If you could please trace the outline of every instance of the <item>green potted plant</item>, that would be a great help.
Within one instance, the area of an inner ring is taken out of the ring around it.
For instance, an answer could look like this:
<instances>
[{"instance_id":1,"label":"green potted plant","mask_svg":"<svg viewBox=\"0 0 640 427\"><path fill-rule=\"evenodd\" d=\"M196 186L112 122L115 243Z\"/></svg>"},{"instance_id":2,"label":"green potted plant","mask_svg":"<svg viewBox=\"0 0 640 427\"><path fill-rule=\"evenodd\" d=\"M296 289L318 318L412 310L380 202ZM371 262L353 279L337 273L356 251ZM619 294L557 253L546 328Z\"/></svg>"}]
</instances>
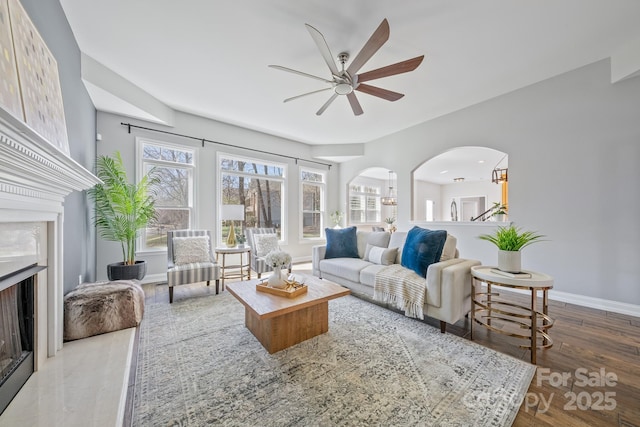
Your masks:
<instances>
[{"instance_id":1,"label":"green potted plant","mask_svg":"<svg viewBox=\"0 0 640 427\"><path fill-rule=\"evenodd\" d=\"M330 214L331 219L334 224L334 228L341 228L340 225L340 223L343 217L343 212L336 210Z\"/></svg>"},{"instance_id":2,"label":"green potted plant","mask_svg":"<svg viewBox=\"0 0 640 427\"><path fill-rule=\"evenodd\" d=\"M245 246L246 239L244 235L245 234L240 234L236 236L236 241L239 248L244 248Z\"/></svg>"},{"instance_id":3,"label":"green potted plant","mask_svg":"<svg viewBox=\"0 0 640 427\"><path fill-rule=\"evenodd\" d=\"M507 207L501 203L499 202L494 202L494 204L492 208L494 211L491 216L498 222L505 222L507 219Z\"/></svg>"},{"instance_id":4,"label":"green potted plant","mask_svg":"<svg viewBox=\"0 0 640 427\"><path fill-rule=\"evenodd\" d=\"M478 238L495 244L499 248L498 259L498 269L504 271L512 273L517 273L521 272L521 250L531 244L541 240L545 236L533 231L524 231L513 225L505 227L500 227L492 234L485 234L478 236Z\"/></svg>"},{"instance_id":5,"label":"green potted plant","mask_svg":"<svg viewBox=\"0 0 640 427\"><path fill-rule=\"evenodd\" d=\"M393 232L396 231L396 226L395 228L394 222L396 221L395 217L389 217L385 219L385 221L388 225L388 228L389 232Z\"/></svg>"},{"instance_id":6,"label":"green potted plant","mask_svg":"<svg viewBox=\"0 0 640 427\"><path fill-rule=\"evenodd\" d=\"M120 242L122 249L123 261L107 265L108 280L119 280L142 279L146 273L146 261L135 261L136 242L139 230L146 227L155 217L154 199L151 193L152 187L160 182L154 170L146 174L138 183L132 184L128 180L120 152L115 152L113 157L104 155L98 157L96 165L96 174L102 183L96 185L88 191L88 195L95 203L95 212L94 223L101 237L106 240Z\"/></svg>"}]
</instances>

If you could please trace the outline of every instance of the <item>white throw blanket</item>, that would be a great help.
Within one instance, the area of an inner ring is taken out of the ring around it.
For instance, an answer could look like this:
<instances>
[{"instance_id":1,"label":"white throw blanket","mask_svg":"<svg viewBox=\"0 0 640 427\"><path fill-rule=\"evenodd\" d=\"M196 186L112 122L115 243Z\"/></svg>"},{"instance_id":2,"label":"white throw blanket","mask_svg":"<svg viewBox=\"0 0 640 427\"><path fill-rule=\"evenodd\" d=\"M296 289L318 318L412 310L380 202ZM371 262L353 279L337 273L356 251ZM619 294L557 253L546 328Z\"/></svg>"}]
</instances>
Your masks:
<instances>
[{"instance_id":1,"label":"white throw blanket","mask_svg":"<svg viewBox=\"0 0 640 427\"><path fill-rule=\"evenodd\" d=\"M392 264L380 270L375 276L374 291L374 300L395 305L396 308L404 310L406 316L420 319L424 319L423 308L426 296L426 279L418 275L412 270L403 267L399 264Z\"/></svg>"}]
</instances>

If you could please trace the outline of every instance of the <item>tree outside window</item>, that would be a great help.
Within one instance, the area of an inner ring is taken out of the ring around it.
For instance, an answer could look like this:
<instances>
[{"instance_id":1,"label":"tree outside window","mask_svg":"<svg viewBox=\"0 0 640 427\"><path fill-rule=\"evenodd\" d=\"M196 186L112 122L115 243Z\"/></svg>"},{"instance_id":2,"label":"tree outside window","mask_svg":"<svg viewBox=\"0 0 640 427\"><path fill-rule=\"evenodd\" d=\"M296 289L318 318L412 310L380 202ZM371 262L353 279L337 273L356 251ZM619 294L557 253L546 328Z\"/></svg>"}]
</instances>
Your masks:
<instances>
[{"instance_id":1,"label":"tree outside window","mask_svg":"<svg viewBox=\"0 0 640 427\"><path fill-rule=\"evenodd\" d=\"M166 248L167 240L166 236L167 231L190 228L193 211L193 173L195 166L194 151L190 149L180 148L155 142L140 141L140 146L142 162L142 170L146 173L154 167L160 179L160 183L155 189L155 197L156 217L141 234L142 243L140 247L144 249L160 249Z\"/></svg>"},{"instance_id":2,"label":"tree outside window","mask_svg":"<svg viewBox=\"0 0 640 427\"><path fill-rule=\"evenodd\" d=\"M325 198L325 173L308 169L301 169L300 173L301 183L302 219L302 225L301 235L305 238L318 238L322 237Z\"/></svg>"},{"instance_id":3,"label":"tree outside window","mask_svg":"<svg viewBox=\"0 0 640 427\"><path fill-rule=\"evenodd\" d=\"M245 210L245 219L241 226L241 231L248 227L259 227L276 228L279 238L282 238L283 228L283 191L285 179L285 165L275 164L227 156L221 156L220 161L221 181L220 204L243 205ZM229 226L228 221L221 220L220 227L221 231L220 238L227 235ZM242 233L237 228L236 233Z\"/></svg>"}]
</instances>

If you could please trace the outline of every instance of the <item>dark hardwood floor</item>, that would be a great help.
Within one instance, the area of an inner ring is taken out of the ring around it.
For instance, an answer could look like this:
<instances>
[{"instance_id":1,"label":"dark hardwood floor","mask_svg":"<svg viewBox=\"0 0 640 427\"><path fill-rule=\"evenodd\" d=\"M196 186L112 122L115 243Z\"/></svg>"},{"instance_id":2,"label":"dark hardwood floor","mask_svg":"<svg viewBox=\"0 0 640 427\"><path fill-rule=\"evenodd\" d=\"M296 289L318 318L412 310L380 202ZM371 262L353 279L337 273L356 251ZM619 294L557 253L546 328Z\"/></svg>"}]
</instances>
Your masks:
<instances>
[{"instance_id":1,"label":"dark hardwood floor","mask_svg":"<svg viewBox=\"0 0 640 427\"><path fill-rule=\"evenodd\" d=\"M537 351L538 370L531 383L525 400L521 406L513 426L609 426L640 427L640 317L636 317L554 301L550 301L549 314L556 322L549 332L554 342L551 348ZM495 350L529 362L530 351L519 347L525 341L494 332L476 324L474 328L474 341ZM176 288L176 298L186 298L215 293L215 286L187 285ZM168 302L168 291L165 285L144 285L148 302ZM469 319L464 319L455 324L447 326L447 332L469 339ZM501 292L505 300L526 304L529 296L515 293ZM293 266L297 272L310 272L310 264ZM439 329L439 321L427 318L425 322Z\"/></svg>"},{"instance_id":2,"label":"dark hardwood floor","mask_svg":"<svg viewBox=\"0 0 640 427\"><path fill-rule=\"evenodd\" d=\"M640 426L640 318L561 302L550 301L549 314L556 321L549 332L553 340L552 348L537 351L537 372L532 381L513 426ZM526 341L491 331L477 323L474 327L474 342L529 362L531 352L518 346ZM448 327L448 331L469 338L469 319ZM528 296L511 292L500 292L504 300L525 304L530 300ZM427 321L437 327L439 322Z\"/></svg>"}]
</instances>

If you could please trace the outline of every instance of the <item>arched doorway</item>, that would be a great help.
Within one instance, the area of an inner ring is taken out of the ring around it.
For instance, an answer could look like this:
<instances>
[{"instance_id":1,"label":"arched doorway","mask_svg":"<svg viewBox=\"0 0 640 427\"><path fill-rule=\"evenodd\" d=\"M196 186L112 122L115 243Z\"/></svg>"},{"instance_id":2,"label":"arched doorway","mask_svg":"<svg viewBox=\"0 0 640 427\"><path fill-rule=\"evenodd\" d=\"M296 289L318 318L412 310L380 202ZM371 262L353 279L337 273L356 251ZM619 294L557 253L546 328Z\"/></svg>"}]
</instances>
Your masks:
<instances>
[{"instance_id":1,"label":"arched doorway","mask_svg":"<svg viewBox=\"0 0 640 427\"><path fill-rule=\"evenodd\" d=\"M506 220L506 218L495 215L502 206L506 212L508 208L508 154L486 147L470 146L453 148L426 161L412 172L413 195L412 200L412 221L483 221Z\"/></svg>"},{"instance_id":2,"label":"arched doorway","mask_svg":"<svg viewBox=\"0 0 640 427\"><path fill-rule=\"evenodd\" d=\"M348 225L354 225L360 228L389 227L389 222L395 223L397 216L397 206L393 204L383 204L384 199L389 197L389 193L397 190L394 179L396 174L386 168L380 167L372 167L363 171L348 183L348 188L347 221Z\"/></svg>"}]
</instances>

